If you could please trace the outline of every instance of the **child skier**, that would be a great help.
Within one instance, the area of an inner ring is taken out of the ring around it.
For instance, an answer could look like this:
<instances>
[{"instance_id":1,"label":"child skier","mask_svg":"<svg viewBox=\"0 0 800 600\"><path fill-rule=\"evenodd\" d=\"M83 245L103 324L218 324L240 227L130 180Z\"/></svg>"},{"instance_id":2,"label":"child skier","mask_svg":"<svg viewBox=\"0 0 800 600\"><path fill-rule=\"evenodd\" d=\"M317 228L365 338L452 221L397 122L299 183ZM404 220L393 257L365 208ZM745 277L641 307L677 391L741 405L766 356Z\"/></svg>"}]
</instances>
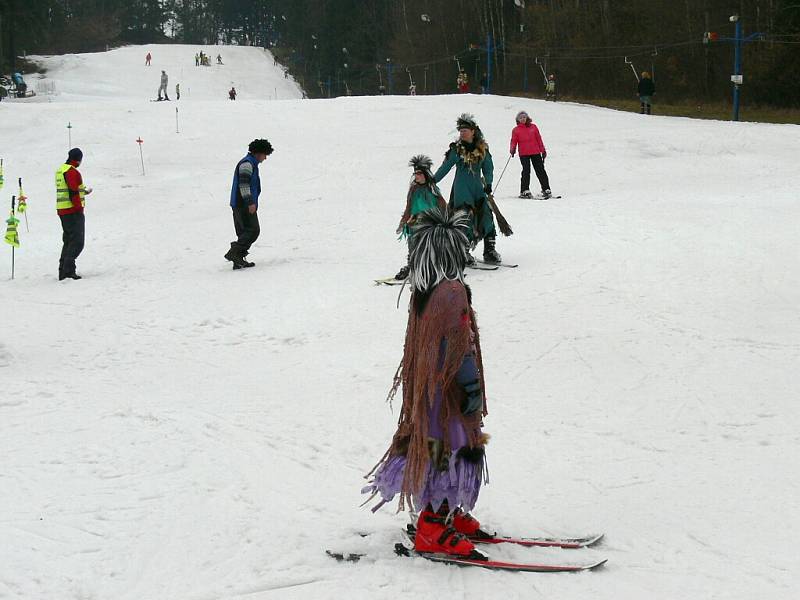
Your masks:
<instances>
[{"instance_id":1,"label":"child skier","mask_svg":"<svg viewBox=\"0 0 800 600\"><path fill-rule=\"evenodd\" d=\"M425 155L420 154L412 157L408 163L414 170L413 178L408 191L405 209L395 233L409 239L409 252L411 228L419 214L436 206L443 212L446 207L446 203L438 187L434 182L431 171L432 159ZM407 262L394 277L398 280L405 280L409 272L409 266Z\"/></svg>"},{"instance_id":2,"label":"child skier","mask_svg":"<svg viewBox=\"0 0 800 600\"><path fill-rule=\"evenodd\" d=\"M399 509L420 510L416 525L415 549L420 552L442 553L479 560L487 559L466 536L481 536L480 523L468 514L475 504L486 473L484 449L488 437L481 432L482 419L486 414L481 346L469 288L464 284L464 272L472 223L467 211L448 212L434 208L417 216L411 240L409 283L412 289L403 358L394 379L390 400L402 383L402 405L398 426L388 450L370 474L375 476L361 492L382 496L373 512L399 494Z\"/></svg>"}]
</instances>

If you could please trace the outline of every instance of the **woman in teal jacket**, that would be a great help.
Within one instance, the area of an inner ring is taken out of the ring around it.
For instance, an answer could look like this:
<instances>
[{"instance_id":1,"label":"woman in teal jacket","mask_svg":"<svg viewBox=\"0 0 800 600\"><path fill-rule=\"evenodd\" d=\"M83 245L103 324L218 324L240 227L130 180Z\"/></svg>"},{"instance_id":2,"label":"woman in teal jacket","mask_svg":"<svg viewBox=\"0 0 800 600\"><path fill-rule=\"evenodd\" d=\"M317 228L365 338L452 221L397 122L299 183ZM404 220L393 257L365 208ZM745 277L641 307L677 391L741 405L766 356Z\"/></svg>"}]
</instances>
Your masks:
<instances>
[{"instance_id":1,"label":"woman in teal jacket","mask_svg":"<svg viewBox=\"0 0 800 600\"><path fill-rule=\"evenodd\" d=\"M465 112L457 119L457 127L459 131L459 140L450 144L443 163L433 176L434 182L439 183L455 165L456 170L449 202L451 209L466 209L472 214L474 242L484 239L484 261L492 263L501 263L501 258L495 249L496 231L493 216L486 196L492 192L493 170L493 161L484 137L473 116ZM475 261L470 257L468 264Z\"/></svg>"}]
</instances>

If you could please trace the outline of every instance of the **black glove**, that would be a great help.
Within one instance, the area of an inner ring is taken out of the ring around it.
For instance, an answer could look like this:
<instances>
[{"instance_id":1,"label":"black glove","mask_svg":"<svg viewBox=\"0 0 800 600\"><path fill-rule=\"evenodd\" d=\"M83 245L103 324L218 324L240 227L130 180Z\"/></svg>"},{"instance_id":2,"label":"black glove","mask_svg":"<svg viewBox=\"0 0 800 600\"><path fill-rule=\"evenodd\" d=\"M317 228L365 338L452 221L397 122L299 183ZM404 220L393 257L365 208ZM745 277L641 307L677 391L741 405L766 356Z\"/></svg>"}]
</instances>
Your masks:
<instances>
[{"instance_id":1,"label":"black glove","mask_svg":"<svg viewBox=\"0 0 800 600\"><path fill-rule=\"evenodd\" d=\"M484 185L484 190L486 194L491 194L492 192L492 185L488 183Z\"/></svg>"},{"instance_id":2,"label":"black glove","mask_svg":"<svg viewBox=\"0 0 800 600\"><path fill-rule=\"evenodd\" d=\"M479 379L465 385L464 388L466 396L462 403L461 410L462 414L467 416L483 409L483 397Z\"/></svg>"}]
</instances>

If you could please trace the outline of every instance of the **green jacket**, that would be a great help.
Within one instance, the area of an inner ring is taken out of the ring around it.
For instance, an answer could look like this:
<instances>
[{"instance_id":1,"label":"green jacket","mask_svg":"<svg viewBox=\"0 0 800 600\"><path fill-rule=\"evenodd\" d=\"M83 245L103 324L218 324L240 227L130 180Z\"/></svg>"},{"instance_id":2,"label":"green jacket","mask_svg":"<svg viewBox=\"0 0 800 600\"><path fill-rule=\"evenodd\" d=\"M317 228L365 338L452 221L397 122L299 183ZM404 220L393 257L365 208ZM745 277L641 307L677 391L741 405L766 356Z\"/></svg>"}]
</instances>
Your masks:
<instances>
[{"instance_id":1,"label":"green jacket","mask_svg":"<svg viewBox=\"0 0 800 600\"><path fill-rule=\"evenodd\" d=\"M407 225L415 216L425 211L437 207L444 211L446 207L445 202L436 186L418 185L413 182L408 192L406 206L397 231L404 230L404 235L408 235Z\"/></svg>"},{"instance_id":2,"label":"green jacket","mask_svg":"<svg viewBox=\"0 0 800 600\"><path fill-rule=\"evenodd\" d=\"M425 186L414 186L411 196L410 216L415 216L424 211L437 207L440 196L433 193L429 187Z\"/></svg>"},{"instance_id":3,"label":"green jacket","mask_svg":"<svg viewBox=\"0 0 800 600\"><path fill-rule=\"evenodd\" d=\"M474 208L486 200L487 195L484 190L484 184L491 184L493 180L493 161L487 145L482 142L470 149L464 142L459 141L450 144L450 148L445 155L444 161L434 175L434 182L439 183L450 171L455 165L456 171L450 197L450 205L457 209L467 205Z\"/></svg>"}]
</instances>

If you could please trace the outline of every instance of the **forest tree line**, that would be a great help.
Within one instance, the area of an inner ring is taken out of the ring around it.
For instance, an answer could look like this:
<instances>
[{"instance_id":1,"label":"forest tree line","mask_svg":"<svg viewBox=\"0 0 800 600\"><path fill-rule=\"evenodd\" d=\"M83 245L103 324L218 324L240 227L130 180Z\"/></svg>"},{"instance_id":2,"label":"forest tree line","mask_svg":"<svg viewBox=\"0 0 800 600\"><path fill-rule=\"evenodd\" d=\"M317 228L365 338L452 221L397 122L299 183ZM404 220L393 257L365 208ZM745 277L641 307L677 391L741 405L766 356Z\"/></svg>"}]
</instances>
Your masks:
<instances>
[{"instance_id":1,"label":"forest tree line","mask_svg":"<svg viewBox=\"0 0 800 600\"><path fill-rule=\"evenodd\" d=\"M747 42L742 45L743 93L752 102L781 107L800 107L800 0L35 0L0 0L0 61L7 72L15 55L97 51L125 44L162 43L210 44L221 43L258 45L274 51L311 96L377 93L381 85L386 93L405 94L413 82L417 94L454 93L459 69L468 75L473 92L486 73L494 93L542 92L545 75L554 74L560 94L578 98L632 98L641 71L652 72L659 98L671 101L728 99L734 60L734 24L729 17L738 14Z\"/></svg>"}]
</instances>

